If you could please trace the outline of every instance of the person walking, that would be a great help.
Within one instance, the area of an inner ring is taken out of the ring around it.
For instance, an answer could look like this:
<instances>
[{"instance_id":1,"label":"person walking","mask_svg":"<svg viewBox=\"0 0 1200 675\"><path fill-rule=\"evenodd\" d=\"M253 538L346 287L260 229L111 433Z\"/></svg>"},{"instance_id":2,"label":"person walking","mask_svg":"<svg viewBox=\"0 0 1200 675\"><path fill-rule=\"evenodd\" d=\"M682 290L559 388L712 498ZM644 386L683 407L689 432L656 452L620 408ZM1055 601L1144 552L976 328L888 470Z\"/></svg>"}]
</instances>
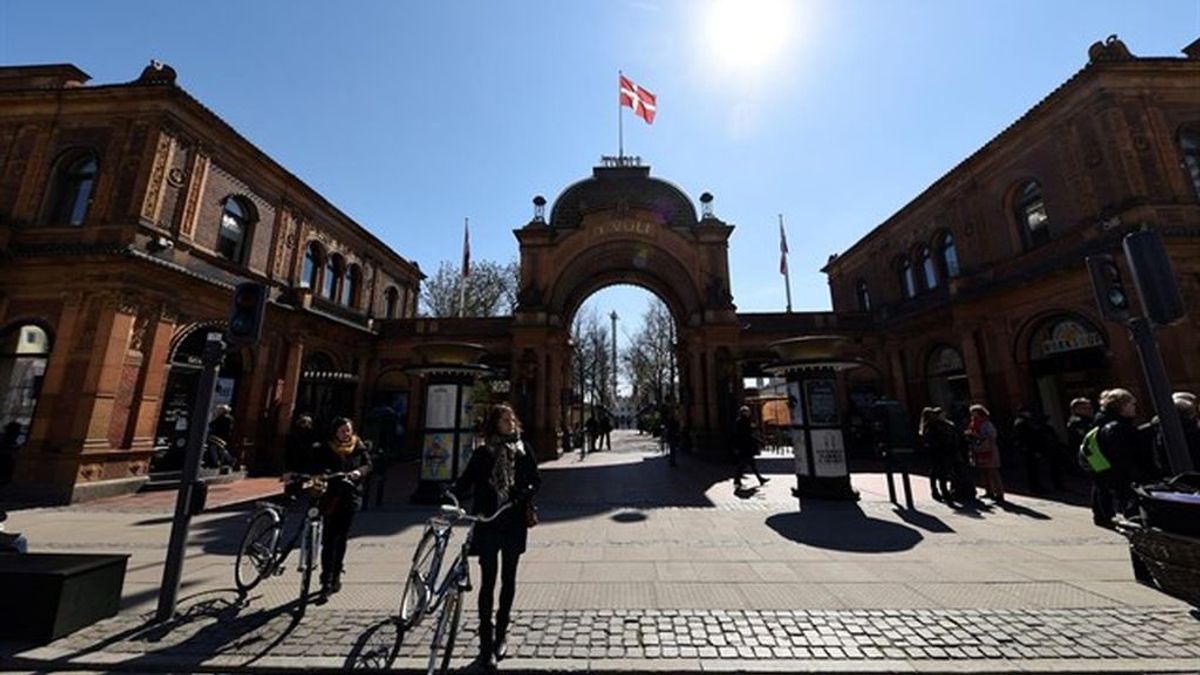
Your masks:
<instances>
[{"instance_id":1,"label":"person walking","mask_svg":"<svg viewBox=\"0 0 1200 675\"><path fill-rule=\"evenodd\" d=\"M982 481L986 496L998 503L1005 503L1004 487L1000 471L1001 462L997 439L997 431L990 419L990 411L984 406L976 403L969 408L970 420L965 434L971 445L973 462Z\"/></svg>"},{"instance_id":2,"label":"person walking","mask_svg":"<svg viewBox=\"0 0 1200 675\"><path fill-rule=\"evenodd\" d=\"M1081 446L1085 436L1095 425L1095 411L1092 401L1087 398L1080 397L1072 400L1069 407L1069 416L1067 422L1067 438L1068 448L1073 452L1078 450Z\"/></svg>"},{"instance_id":3,"label":"person walking","mask_svg":"<svg viewBox=\"0 0 1200 675\"><path fill-rule=\"evenodd\" d=\"M369 453L365 445L355 433L352 421L344 417L333 419L329 440L314 447L313 470L325 473L347 473L345 478L330 481L320 505L324 518L324 525L321 558L321 588L319 602L324 602L328 596L340 591L349 534L356 514L363 504L363 480L369 473L372 467Z\"/></svg>"},{"instance_id":4,"label":"person walking","mask_svg":"<svg viewBox=\"0 0 1200 675\"><path fill-rule=\"evenodd\" d=\"M954 499L955 486L954 481L954 466L958 443L958 434L953 424L946 418L944 410L939 407L923 408L918 433L930 459L930 487L933 500L950 502Z\"/></svg>"},{"instance_id":5,"label":"person walking","mask_svg":"<svg viewBox=\"0 0 1200 675\"><path fill-rule=\"evenodd\" d=\"M206 459L208 466L221 469L222 473L226 472L238 462L231 452L232 444L234 420L231 406L224 404L216 406L214 419L209 423L206 447Z\"/></svg>"},{"instance_id":6,"label":"person walking","mask_svg":"<svg viewBox=\"0 0 1200 675\"><path fill-rule=\"evenodd\" d=\"M301 414L295 420L287 438L285 451L284 464L285 471L291 473L312 473L314 461L314 448L319 442L311 415Z\"/></svg>"},{"instance_id":7,"label":"person walking","mask_svg":"<svg viewBox=\"0 0 1200 675\"><path fill-rule=\"evenodd\" d=\"M663 433L664 448L667 453L669 466L675 467L677 463L677 454L681 441L681 428L679 417L674 408L669 406L664 408L664 412L662 425Z\"/></svg>"},{"instance_id":8,"label":"person walking","mask_svg":"<svg viewBox=\"0 0 1200 675\"><path fill-rule=\"evenodd\" d=\"M1115 388L1102 392L1100 399L1101 412L1098 418L1094 444L1108 465L1107 469L1098 472L1107 481L1112 497L1112 512L1116 515L1126 515L1136 507L1133 489L1135 483L1150 481L1157 477L1157 469L1154 464L1153 454L1148 440L1135 423L1137 412L1136 399L1127 389ZM1111 527L1110 523L1103 526Z\"/></svg>"},{"instance_id":9,"label":"person walking","mask_svg":"<svg viewBox=\"0 0 1200 675\"><path fill-rule=\"evenodd\" d=\"M735 425L733 442L736 461L734 476L735 490L741 490L743 486L743 478L746 468L751 469L757 478L760 485L764 485L769 481L759 471L756 460L760 444L749 406L743 405L739 409Z\"/></svg>"},{"instance_id":10,"label":"person walking","mask_svg":"<svg viewBox=\"0 0 1200 675\"><path fill-rule=\"evenodd\" d=\"M594 414L588 416L588 418L584 424L585 436L584 454L593 453L597 450L597 445L600 426Z\"/></svg>"},{"instance_id":11,"label":"person walking","mask_svg":"<svg viewBox=\"0 0 1200 675\"><path fill-rule=\"evenodd\" d=\"M526 550L532 499L542 484L533 453L520 439L520 423L513 409L508 404L495 404L489 410L481 432L486 444L475 450L462 474L451 488L460 499L472 498L471 513L489 516L511 501L512 506L492 522L476 524L469 555L478 556L480 568L478 607L480 619L480 662L489 668L507 656L506 635L510 622L519 558ZM498 570L500 575L501 589L493 623L493 604Z\"/></svg>"}]
</instances>

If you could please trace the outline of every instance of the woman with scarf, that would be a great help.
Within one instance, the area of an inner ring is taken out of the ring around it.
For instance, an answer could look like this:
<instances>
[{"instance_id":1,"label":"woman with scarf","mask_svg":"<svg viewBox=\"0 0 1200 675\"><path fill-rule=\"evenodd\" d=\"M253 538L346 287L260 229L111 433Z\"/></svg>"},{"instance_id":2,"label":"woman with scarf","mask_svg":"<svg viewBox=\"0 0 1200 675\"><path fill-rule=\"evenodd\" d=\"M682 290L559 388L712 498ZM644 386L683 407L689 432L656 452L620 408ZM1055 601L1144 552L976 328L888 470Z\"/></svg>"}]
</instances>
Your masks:
<instances>
[{"instance_id":1,"label":"woman with scarf","mask_svg":"<svg viewBox=\"0 0 1200 675\"><path fill-rule=\"evenodd\" d=\"M540 484L536 460L519 438L520 424L512 408L505 403L490 407L482 429L485 445L476 448L462 474L453 486L454 493L461 498L472 497L472 513L487 517L508 502L514 505L490 523L477 523L469 554L479 557L480 577L478 604L480 619L480 662L490 667L507 655L506 635L515 593L516 574L520 555L525 552L528 528L527 511ZM501 582L499 603L493 624L493 599L498 570Z\"/></svg>"},{"instance_id":2,"label":"woman with scarf","mask_svg":"<svg viewBox=\"0 0 1200 675\"><path fill-rule=\"evenodd\" d=\"M321 507L324 517L324 522L321 558L321 601L341 589L341 577L349 533L356 513L361 507L363 500L363 480L371 468L371 461L366 447L354 432L353 423L348 418L338 417L333 420L330 439L314 449L314 470L329 473L346 473L345 478L331 480L323 497Z\"/></svg>"},{"instance_id":3,"label":"woman with scarf","mask_svg":"<svg viewBox=\"0 0 1200 675\"><path fill-rule=\"evenodd\" d=\"M1004 487L1000 471L1001 462L997 439L997 431L990 419L990 413L984 405L974 404L969 407L970 419L965 433L972 449L972 458L982 480L985 496L998 503L1004 503Z\"/></svg>"}]
</instances>

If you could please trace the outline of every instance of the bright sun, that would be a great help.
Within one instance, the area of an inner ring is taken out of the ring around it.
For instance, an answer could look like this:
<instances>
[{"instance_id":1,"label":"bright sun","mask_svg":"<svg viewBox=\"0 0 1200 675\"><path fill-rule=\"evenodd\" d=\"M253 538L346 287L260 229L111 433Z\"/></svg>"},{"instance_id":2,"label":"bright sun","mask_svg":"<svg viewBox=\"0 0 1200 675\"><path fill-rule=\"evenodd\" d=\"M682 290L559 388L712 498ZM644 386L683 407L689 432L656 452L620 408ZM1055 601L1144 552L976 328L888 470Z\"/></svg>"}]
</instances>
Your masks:
<instances>
[{"instance_id":1,"label":"bright sun","mask_svg":"<svg viewBox=\"0 0 1200 675\"><path fill-rule=\"evenodd\" d=\"M788 34L792 18L791 5L787 0L715 0L708 12L705 30L707 45L718 64L731 70L743 71L758 70L767 65L781 52Z\"/></svg>"}]
</instances>

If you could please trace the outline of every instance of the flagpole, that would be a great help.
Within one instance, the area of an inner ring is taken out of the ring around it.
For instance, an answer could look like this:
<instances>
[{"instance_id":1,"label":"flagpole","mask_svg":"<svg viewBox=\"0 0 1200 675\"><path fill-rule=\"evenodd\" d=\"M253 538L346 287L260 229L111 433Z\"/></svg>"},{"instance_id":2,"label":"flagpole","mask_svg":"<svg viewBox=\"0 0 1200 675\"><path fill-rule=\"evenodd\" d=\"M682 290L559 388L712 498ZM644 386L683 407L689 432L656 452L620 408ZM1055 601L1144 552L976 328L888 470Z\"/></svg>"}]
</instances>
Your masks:
<instances>
[{"instance_id":1,"label":"flagpole","mask_svg":"<svg viewBox=\"0 0 1200 675\"><path fill-rule=\"evenodd\" d=\"M621 101L621 79L623 76L623 72L619 69L619 79L618 83L619 91L618 99L619 145L618 162L620 165L620 161L623 157L623 115Z\"/></svg>"},{"instance_id":2,"label":"flagpole","mask_svg":"<svg viewBox=\"0 0 1200 675\"><path fill-rule=\"evenodd\" d=\"M787 252L781 250L781 253L784 257L784 264L783 268L785 280L786 302L787 302L786 313L792 313L792 302L790 288L790 269L786 262L786 258ZM784 228L782 214L779 214L779 220L781 240L781 246L785 241Z\"/></svg>"},{"instance_id":3,"label":"flagpole","mask_svg":"<svg viewBox=\"0 0 1200 675\"><path fill-rule=\"evenodd\" d=\"M463 265L460 271L459 311L459 318L465 317L465 296L467 276L467 268L466 270L469 232L469 218L464 217L464 224Z\"/></svg>"}]
</instances>

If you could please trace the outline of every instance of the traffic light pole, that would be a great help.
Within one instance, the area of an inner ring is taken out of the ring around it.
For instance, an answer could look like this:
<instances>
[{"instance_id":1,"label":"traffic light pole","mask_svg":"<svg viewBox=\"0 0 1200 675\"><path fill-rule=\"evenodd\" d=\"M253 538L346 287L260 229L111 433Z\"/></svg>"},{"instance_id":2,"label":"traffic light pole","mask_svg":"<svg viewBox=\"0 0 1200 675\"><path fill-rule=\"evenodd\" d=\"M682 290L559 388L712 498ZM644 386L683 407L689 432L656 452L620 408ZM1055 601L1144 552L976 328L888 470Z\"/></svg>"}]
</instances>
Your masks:
<instances>
[{"instance_id":1,"label":"traffic light pole","mask_svg":"<svg viewBox=\"0 0 1200 675\"><path fill-rule=\"evenodd\" d=\"M1139 356L1159 421L1172 474L1177 474L1193 470L1181 422L1171 394L1169 381L1154 332L1153 324L1146 317L1135 317L1126 322Z\"/></svg>"},{"instance_id":2,"label":"traffic light pole","mask_svg":"<svg viewBox=\"0 0 1200 675\"><path fill-rule=\"evenodd\" d=\"M203 366L196 398L190 414L188 440L164 569L156 617L157 622L169 621L174 616L190 522L198 498L202 499L205 486L198 481L199 467L207 434L207 429L219 366L225 350L225 344L220 334L209 333L203 355Z\"/></svg>"}]
</instances>

